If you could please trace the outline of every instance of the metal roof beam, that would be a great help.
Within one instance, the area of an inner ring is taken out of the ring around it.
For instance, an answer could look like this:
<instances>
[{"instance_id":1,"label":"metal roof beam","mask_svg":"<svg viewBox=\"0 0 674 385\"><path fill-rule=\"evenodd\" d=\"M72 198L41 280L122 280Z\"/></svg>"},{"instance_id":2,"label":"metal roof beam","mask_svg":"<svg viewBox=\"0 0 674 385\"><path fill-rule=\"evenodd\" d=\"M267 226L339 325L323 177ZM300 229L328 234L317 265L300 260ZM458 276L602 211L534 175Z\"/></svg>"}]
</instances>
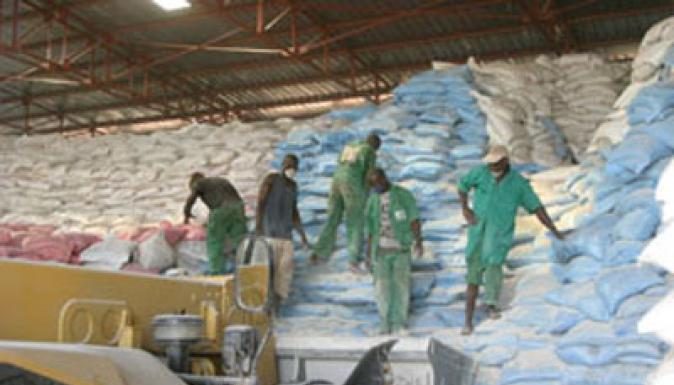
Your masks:
<instances>
[{"instance_id":1,"label":"metal roof beam","mask_svg":"<svg viewBox=\"0 0 674 385\"><path fill-rule=\"evenodd\" d=\"M511 0L471 0L469 6L474 8L470 8L464 4L440 6L428 9L421 9L404 17L409 18L428 16L434 16L441 17L449 15L463 14L473 17L498 18L507 18L517 22L519 18L515 15L493 15L481 13L475 9L485 6L506 3ZM218 8L209 5L201 6L205 10L179 16L159 19L149 24L155 28L167 28L177 22L193 22L202 18L213 18L217 12L225 11L231 13L237 10L246 9L250 10L256 8L258 4L243 4L239 5L229 5ZM346 21L334 22L329 25L332 30L337 29L352 30L382 18L380 6L375 9L368 7L370 13L375 12L375 15ZM134 44L133 41L127 41L123 39L124 35L130 32L140 31L144 30L143 24L133 24L125 27L121 27L107 32L112 36L129 44ZM239 46L248 46L257 41L256 34L232 40L229 44ZM313 33L321 33L321 27L317 25L311 25L297 30L297 35L305 35ZM319 4L312 4L302 3L297 5L297 10L316 10L325 9ZM265 33L276 38L290 36L291 29L284 30L266 31ZM25 47L30 49L34 48L39 49L44 48L46 41L33 43ZM86 37L82 36L80 40L74 37L73 42L86 41ZM335 4L335 8L339 8L339 4ZM368 12L359 12L363 15ZM358 7L350 7L358 10ZM195 15L201 16L195 19ZM279 0L286 3L286 0Z\"/></svg>"},{"instance_id":2,"label":"metal roof beam","mask_svg":"<svg viewBox=\"0 0 674 385\"><path fill-rule=\"evenodd\" d=\"M351 70L352 74L356 72L355 64L369 71L376 86L381 82L386 88L391 86L388 81L371 68L370 64L366 63L360 56L354 53L351 49L340 44L341 48L345 49L351 65ZM298 7L297 12L302 15L308 18L312 23L320 28L325 39L335 35L334 29L329 26L329 23L325 23L320 17L314 14L309 10L304 10ZM323 62L322 67L324 72L329 73L330 71L329 56L328 46L323 51ZM296 4L291 0L286 0L290 5L291 8L295 8ZM354 75L351 79L353 88L356 88Z\"/></svg>"},{"instance_id":3,"label":"metal roof beam","mask_svg":"<svg viewBox=\"0 0 674 385\"><path fill-rule=\"evenodd\" d=\"M515 26L481 29L460 32L449 34L435 34L427 37L403 40L397 39L385 42L349 48L349 50L355 54L392 51L408 46L432 43L443 43L466 38L477 38L497 34L517 33L526 30L526 26L516 25ZM190 71L190 76L204 76L232 71L257 70L268 70L292 64L282 58L264 60L250 60L226 65L218 65ZM33 98L49 98L88 91L84 89L66 89L36 94ZM298 58L300 60L320 60L324 54L315 52ZM331 57L348 55L347 49L335 49L330 52ZM8 103L17 102L16 98L0 99L0 103ZM113 87L118 82L100 83L99 86Z\"/></svg>"},{"instance_id":4,"label":"metal roof beam","mask_svg":"<svg viewBox=\"0 0 674 385\"><path fill-rule=\"evenodd\" d=\"M235 96L240 92L253 92L261 90L278 88L302 84L308 84L335 81L335 79L340 79L349 78L354 75L350 70L347 70L328 74L324 73L307 77L308 76L297 77L290 79L284 79L279 81L263 82L215 90L210 94L204 94L205 97L210 97L217 93L224 93ZM66 114L74 114L124 109L138 107L142 107L146 101L142 100L129 101L75 108L66 110ZM429 60L420 60L415 62L374 68L372 69L362 69L354 74L358 78L370 75L370 72L374 70L383 74L391 72L408 71L421 69L429 67ZM168 103L179 103L185 99L185 95L166 95L163 100ZM0 117L0 124L21 119L22 117L18 115ZM47 113L34 114L34 118L38 118L51 116ZM391 88L390 84L382 88Z\"/></svg>"},{"instance_id":5,"label":"metal roof beam","mask_svg":"<svg viewBox=\"0 0 674 385\"><path fill-rule=\"evenodd\" d=\"M75 10L80 9L97 4L98 3L104 3L110 0L69 0L68 3L68 9ZM43 18L43 14L41 12L30 10L32 11L28 11L22 12L17 15L19 17L19 21L32 21ZM13 16L7 16L2 18L0 14L0 25L7 23L11 23L13 19Z\"/></svg>"},{"instance_id":6,"label":"metal roof beam","mask_svg":"<svg viewBox=\"0 0 674 385\"><path fill-rule=\"evenodd\" d=\"M232 106L230 113L234 114L245 111L287 106L316 102L327 101L357 97L364 97L378 92L383 93L390 92L391 89L370 89L365 91L361 90L357 93L344 92L319 95L265 102L244 104L237 106ZM192 117L224 112L220 109L211 109L201 106L193 110L181 113L174 113L166 115L158 115L119 120L97 122L98 127L139 123L175 119L186 119ZM550 52L552 47L546 46L508 51L499 51L481 54L477 56L477 60L496 60L511 57L535 55ZM69 125L62 129L66 131L73 130L88 129L90 124ZM601 46L604 42L582 43L578 49L591 49ZM436 59L456 62L465 61L467 57L448 57ZM619 44L632 42L636 39L618 39L609 42L613 44ZM42 133L60 132L58 127L34 131ZM425 65L419 64L409 64L414 69L430 68L430 62ZM5 122L0 122L1 126Z\"/></svg>"},{"instance_id":7,"label":"metal roof beam","mask_svg":"<svg viewBox=\"0 0 674 385\"><path fill-rule=\"evenodd\" d=\"M607 17L622 16L628 16L645 13L656 12L662 12L674 10L674 4L666 4L649 7L644 7L622 11L615 11L607 13L603 13L590 16L590 20L599 20ZM377 19L377 18L368 17L344 22L332 23L328 26L332 29L350 29ZM586 1L571 8L556 9L550 15L560 19L565 13L574 10L581 6L587 6L590 2L596 0L586 0ZM433 13L426 10L410 17L425 15L433 15L435 14L444 15L453 10L446 7L440 7L432 9ZM256 40L256 36L248 36L238 40L239 39L231 40L230 45L249 45ZM313 30L319 32L321 27L314 25L308 27L296 30L299 35L306 34ZM270 36L287 36L290 31L266 32ZM491 0L493 1L474 2L474 6L493 4L503 2ZM574 23L577 19L566 21L561 24L570 34L570 30L564 25ZM470 12L471 16L474 14L481 15L477 9ZM210 50L217 50L221 47L216 46L208 48ZM120 32L113 31L116 37ZM113 61L112 65L118 65L119 63ZM224 9L229 9L233 6L228 6ZM212 9L208 14L213 15ZM500 15L503 16L514 17L507 15ZM134 44L132 41L127 44ZM524 21L525 25L528 22Z\"/></svg>"},{"instance_id":8,"label":"metal roof beam","mask_svg":"<svg viewBox=\"0 0 674 385\"><path fill-rule=\"evenodd\" d=\"M190 71L190 76L202 76L230 71L237 71L253 68L260 69L286 65L287 61L280 57L275 59L269 58L262 60L248 60L228 64L202 68ZM644 13L674 11L674 4L656 6L625 11L614 11L588 16L577 17L566 21L570 25L609 19L619 17L627 17ZM476 37L485 36L491 33L507 33L525 29L527 25L477 31L467 31L464 36L463 32L446 34L433 39L434 42L450 41L467 37ZM413 39L400 41L379 43L351 48L352 52L357 54L363 52L381 52L410 44L417 44L424 39ZM83 87L84 88L58 90L35 95L35 98L52 97L84 92L92 87ZM315 52L299 57L303 60L319 60L324 54ZM117 87L122 83L116 82L103 82L101 87L92 88ZM345 50L335 49L330 52L331 56L347 54ZM18 100L10 98L3 98L0 102L5 103L18 102ZM156 79L150 78L150 82L154 83Z\"/></svg>"},{"instance_id":9,"label":"metal roof beam","mask_svg":"<svg viewBox=\"0 0 674 385\"><path fill-rule=\"evenodd\" d=\"M252 111L265 108L284 106L299 105L307 103L338 100L355 97L364 97L371 94L367 91L359 91L358 94L347 92L333 93L325 95L312 96L286 99L274 101L248 104L237 106L229 111L231 112L239 112ZM205 108L186 113L174 113L115 120L96 122L97 127L106 127L142 123L165 120L178 119L185 119L193 117L210 115L218 113L223 113L223 109ZM64 127L64 131L81 130L90 128L90 124L82 124L80 125L72 125ZM59 128L53 127L39 130L40 133L48 133L61 132Z\"/></svg>"},{"instance_id":10,"label":"metal roof beam","mask_svg":"<svg viewBox=\"0 0 674 385\"><path fill-rule=\"evenodd\" d=\"M578 43L574 37L572 32L564 19L564 13L569 11L562 12L555 7L555 0L547 0L543 5L539 1L521 0L515 0L521 10L524 23L534 25L543 35L548 42L556 47L557 53L567 52L574 50ZM576 5L571 9L574 10L594 3L598 0L588 0Z\"/></svg>"},{"instance_id":11,"label":"metal roof beam","mask_svg":"<svg viewBox=\"0 0 674 385\"><path fill-rule=\"evenodd\" d=\"M143 65L148 59L141 54L139 58L139 63L130 63L125 52L118 52L121 48L121 44L115 42L114 37L107 33L100 31L88 21L77 15L76 13L69 11L62 17L57 17L56 21L70 31L74 31L88 35L90 39L100 41L103 46L113 55L121 58L129 63L129 68L133 68L141 72L142 79L143 84L140 87L140 95L131 86L132 92L126 94L126 98L132 98L136 96L145 97L149 97L155 89L149 87L148 81L151 74L149 70L144 68ZM177 90L183 89L192 92L199 93L199 88L180 76L176 76L171 79L159 79L158 82L165 85L168 88L173 88ZM38 4L33 0L23 0L24 3L38 12L42 12L44 15L55 14L59 12L64 13L63 9L59 7L46 8ZM128 76L131 84L135 81L131 72L126 72L118 76ZM92 75L91 83L96 83L95 71L92 71ZM92 58L91 67L96 68ZM109 92L104 87L103 92ZM47 0L51 3L55 0Z\"/></svg>"},{"instance_id":12,"label":"metal roof beam","mask_svg":"<svg viewBox=\"0 0 674 385\"><path fill-rule=\"evenodd\" d=\"M300 60L298 57L296 47L286 48L282 42L278 39L263 33L256 34L254 29L242 22L236 17L227 12L223 5L220 10L219 14L229 22L244 30L246 30L254 34L259 38L262 43L272 48L279 48L285 51L284 57L285 57L300 65L306 65L320 72L322 69L312 62ZM338 84L353 92L359 92L352 83L335 80ZM202 3L207 1L205 0L201 0ZM293 18L293 23L295 19Z\"/></svg>"},{"instance_id":13,"label":"metal roof beam","mask_svg":"<svg viewBox=\"0 0 674 385\"><path fill-rule=\"evenodd\" d=\"M64 7L57 7L45 8L30 0L23 0L22 4L33 9L43 16L42 23L46 29L46 36L53 36L52 29L57 25L63 26L63 34L61 38L61 54L59 58L52 54L51 41L48 49L42 54L36 54L22 47L23 42L21 36L25 37L26 32L19 36L20 31L24 29L16 17L12 23L12 46L2 46L0 54L33 68L38 68L49 74L57 72L72 80L76 81L86 89L91 90L95 89L94 85L97 81L97 69L91 61L89 67L73 68L69 65L87 54L91 49L96 50L97 42L91 39L91 45L87 46L85 50L68 54L67 35L73 31L82 31L79 27L74 26L70 20L75 16L71 9ZM117 98L124 98L133 95L133 91L123 87L118 87L114 89L100 88L101 91ZM18 18L16 10L13 14ZM29 30L35 28L30 26ZM93 56L95 51L91 51Z\"/></svg>"}]
</instances>

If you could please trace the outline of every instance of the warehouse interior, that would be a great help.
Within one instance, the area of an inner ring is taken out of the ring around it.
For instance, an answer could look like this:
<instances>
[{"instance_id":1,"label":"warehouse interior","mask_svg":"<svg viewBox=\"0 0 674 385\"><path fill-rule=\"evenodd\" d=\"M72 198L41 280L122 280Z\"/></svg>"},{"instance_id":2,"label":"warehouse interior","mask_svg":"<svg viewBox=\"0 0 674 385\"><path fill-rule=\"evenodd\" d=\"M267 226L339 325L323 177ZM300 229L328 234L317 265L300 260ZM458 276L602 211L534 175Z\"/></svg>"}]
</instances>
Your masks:
<instances>
[{"instance_id":1,"label":"warehouse interior","mask_svg":"<svg viewBox=\"0 0 674 385\"><path fill-rule=\"evenodd\" d=\"M178 384L674 385L674 258L670 252L674 233L674 2L661 0L0 0L0 300L6 309L0 320L0 384ZM490 302L488 268L482 265L479 282L471 281L475 235L492 225L484 218L524 198L497 191L504 174L517 176L536 198L512 212L512 229L505 224L490 236L503 248L496 304ZM282 243L262 230L275 177L295 187L288 211L291 236ZM409 248L395 229L396 250L407 256L404 278L388 278L375 244L393 222L409 220ZM197 174L231 184L242 209L225 215L200 188ZM409 195L414 207L387 219L378 206L391 188ZM371 153L365 173L345 182L340 179L357 162L347 159L353 148ZM215 223L237 217L241 236L218 235ZM398 303L405 309L401 328L382 327ZM488 187L497 193L483 213L478 200ZM474 312L470 310L471 284L480 287ZM507 170L498 176L493 166L507 158ZM215 273L212 250L224 261ZM372 176L374 167L383 169L385 182ZM494 185L475 178L480 169Z\"/></svg>"}]
</instances>

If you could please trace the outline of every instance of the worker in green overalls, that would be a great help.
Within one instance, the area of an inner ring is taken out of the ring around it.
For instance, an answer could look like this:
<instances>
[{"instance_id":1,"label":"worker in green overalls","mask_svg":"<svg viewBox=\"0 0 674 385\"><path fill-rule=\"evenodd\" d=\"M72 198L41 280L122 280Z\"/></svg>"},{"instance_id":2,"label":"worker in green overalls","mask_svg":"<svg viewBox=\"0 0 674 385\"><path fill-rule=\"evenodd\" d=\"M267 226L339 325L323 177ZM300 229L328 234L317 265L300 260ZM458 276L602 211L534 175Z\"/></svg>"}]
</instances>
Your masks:
<instances>
[{"instance_id":1,"label":"worker in green overalls","mask_svg":"<svg viewBox=\"0 0 674 385\"><path fill-rule=\"evenodd\" d=\"M315 246L310 260L315 264L321 259L325 260L332 254L335 245L337 229L344 215L347 229L348 250L350 261L350 267L353 272L364 273L360 266L362 262L361 252L363 240L363 228L364 210L367 197L367 190L366 186L368 173L374 169L376 162L376 153L382 142L377 134L370 134L364 143L359 141L351 143L344 147L338 160L339 165L333 176L328 202L328 218Z\"/></svg>"},{"instance_id":2,"label":"worker in green overalls","mask_svg":"<svg viewBox=\"0 0 674 385\"><path fill-rule=\"evenodd\" d=\"M411 265L411 252L413 245L417 256L423 255L423 247L419 214L415 199L411 192L400 186L391 184L382 169L376 169L369 175L370 183L376 193L371 195L367 202L365 212L366 216L365 227L367 242L366 261L372 263L380 322L380 330L383 334L404 332L407 320L410 297Z\"/></svg>"},{"instance_id":3,"label":"worker in green overalls","mask_svg":"<svg viewBox=\"0 0 674 385\"><path fill-rule=\"evenodd\" d=\"M465 324L461 334L467 335L473 332L473 315L480 284L485 286L485 301L490 319L496 319L500 317L498 305L503 279L503 264L513 242L517 209L523 206L531 215L535 213L540 222L559 239L565 238L557 229L530 185L529 181L510 167L507 148L500 146L493 146L483 160L485 164L474 168L460 180L458 187L460 200L464 217L468 224L468 242L466 250L467 282ZM472 209L468 203L468 193L473 189Z\"/></svg>"},{"instance_id":4,"label":"worker in green overalls","mask_svg":"<svg viewBox=\"0 0 674 385\"><path fill-rule=\"evenodd\" d=\"M191 192L184 206L184 224L189 223L189 219L193 217L191 211L196 199L200 198L209 209L209 215L207 227L207 250L209 266L208 275L219 275L233 272L233 261L235 250L247 232L244 201L231 183L224 178L212 177L206 177L201 173L192 173L189 183Z\"/></svg>"}]
</instances>

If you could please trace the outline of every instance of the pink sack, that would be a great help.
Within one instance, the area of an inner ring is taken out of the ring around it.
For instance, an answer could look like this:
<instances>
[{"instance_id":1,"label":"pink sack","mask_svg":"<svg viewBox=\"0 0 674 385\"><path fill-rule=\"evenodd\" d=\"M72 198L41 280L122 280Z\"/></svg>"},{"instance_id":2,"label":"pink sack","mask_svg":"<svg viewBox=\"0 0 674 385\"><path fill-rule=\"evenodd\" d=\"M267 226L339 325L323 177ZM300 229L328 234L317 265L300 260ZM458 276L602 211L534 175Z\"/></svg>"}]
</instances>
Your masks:
<instances>
[{"instance_id":1,"label":"pink sack","mask_svg":"<svg viewBox=\"0 0 674 385\"><path fill-rule=\"evenodd\" d=\"M188 241L202 241L206 240L206 231L204 227L200 225L196 224L180 225L180 228L187 230L183 240Z\"/></svg>"},{"instance_id":2,"label":"pink sack","mask_svg":"<svg viewBox=\"0 0 674 385\"><path fill-rule=\"evenodd\" d=\"M0 246L7 246L11 245L12 241L12 231L6 228L0 228Z\"/></svg>"},{"instance_id":3,"label":"pink sack","mask_svg":"<svg viewBox=\"0 0 674 385\"><path fill-rule=\"evenodd\" d=\"M3 224L2 227L9 229L12 231L27 231L30 226L25 224Z\"/></svg>"},{"instance_id":4,"label":"pink sack","mask_svg":"<svg viewBox=\"0 0 674 385\"><path fill-rule=\"evenodd\" d=\"M135 242L140 243L148 239L158 232L159 230L158 228L154 227L140 227L132 234L131 239L131 240Z\"/></svg>"},{"instance_id":5,"label":"pink sack","mask_svg":"<svg viewBox=\"0 0 674 385\"><path fill-rule=\"evenodd\" d=\"M19 247L17 248L22 248L23 240L31 234L25 231L13 231L11 234L11 241L9 245L10 246Z\"/></svg>"},{"instance_id":6,"label":"pink sack","mask_svg":"<svg viewBox=\"0 0 674 385\"><path fill-rule=\"evenodd\" d=\"M137 242L137 243L150 237L158 230L156 227L146 227L128 228L123 229L125 230L115 232L115 237L122 240Z\"/></svg>"},{"instance_id":7,"label":"pink sack","mask_svg":"<svg viewBox=\"0 0 674 385\"><path fill-rule=\"evenodd\" d=\"M102 241L102 238L98 236L93 234L81 233L66 233L61 235L61 236L73 245L73 252L74 256L78 255L87 248L94 244Z\"/></svg>"},{"instance_id":8,"label":"pink sack","mask_svg":"<svg viewBox=\"0 0 674 385\"><path fill-rule=\"evenodd\" d=\"M40 234L49 235L53 234L56 230L56 226L46 225L31 225L25 230L28 232L32 234L38 233Z\"/></svg>"},{"instance_id":9,"label":"pink sack","mask_svg":"<svg viewBox=\"0 0 674 385\"><path fill-rule=\"evenodd\" d=\"M25 253L24 253L22 249L16 247L8 246L0 246L0 258L12 258L23 257Z\"/></svg>"},{"instance_id":10,"label":"pink sack","mask_svg":"<svg viewBox=\"0 0 674 385\"><path fill-rule=\"evenodd\" d=\"M69 263L74 251L74 245L66 239L62 237L57 237L41 235L32 235L27 237L23 240L22 247L26 254L40 259L65 263Z\"/></svg>"},{"instance_id":11,"label":"pink sack","mask_svg":"<svg viewBox=\"0 0 674 385\"><path fill-rule=\"evenodd\" d=\"M164 235L167 242L174 248L180 241L184 239L184 238L189 231L183 227L179 226L175 226L167 221L162 221L159 225L160 229L164 231Z\"/></svg>"}]
</instances>

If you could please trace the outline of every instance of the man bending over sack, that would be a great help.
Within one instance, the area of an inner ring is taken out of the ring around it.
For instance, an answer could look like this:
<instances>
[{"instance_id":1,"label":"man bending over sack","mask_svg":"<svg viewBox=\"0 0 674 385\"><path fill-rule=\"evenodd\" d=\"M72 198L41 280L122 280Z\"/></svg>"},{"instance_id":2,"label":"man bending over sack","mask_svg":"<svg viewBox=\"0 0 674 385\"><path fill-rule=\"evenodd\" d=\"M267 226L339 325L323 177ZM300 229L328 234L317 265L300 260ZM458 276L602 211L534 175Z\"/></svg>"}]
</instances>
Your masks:
<instances>
[{"instance_id":1,"label":"man bending over sack","mask_svg":"<svg viewBox=\"0 0 674 385\"><path fill-rule=\"evenodd\" d=\"M410 297L411 251L413 244L418 257L423 254L420 220L415 198L407 189L390 183L382 169L375 169L370 176L370 183L376 193L369 196L365 210L366 218L365 228L368 237L366 259L369 264L372 260L377 300L381 323L380 329L383 334L404 332L407 320Z\"/></svg>"},{"instance_id":2,"label":"man bending over sack","mask_svg":"<svg viewBox=\"0 0 674 385\"><path fill-rule=\"evenodd\" d=\"M327 259L332 253L334 249L337 229L344 214L347 232L350 267L353 272L365 272L359 268L362 261L362 255L364 210L367 197L367 174L374 169L376 162L376 152L381 144L380 138L375 134L370 134L364 142L357 141L346 145L342 151L338 160L339 165L333 176L331 188L328 200L328 217L325 225L314 248L314 252L311 257L311 261L315 263L322 259Z\"/></svg>"},{"instance_id":3,"label":"man bending over sack","mask_svg":"<svg viewBox=\"0 0 674 385\"><path fill-rule=\"evenodd\" d=\"M204 177L203 173L196 172L191 175L189 182L191 192L184 206L184 224L189 223L189 219L194 217L191 212L196 199L200 198L209 209L209 215L207 227L207 250L209 266L208 275L219 275L233 272L233 260L236 249L247 232L244 202L235 188L227 179L216 177Z\"/></svg>"},{"instance_id":4,"label":"man bending over sack","mask_svg":"<svg viewBox=\"0 0 674 385\"><path fill-rule=\"evenodd\" d=\"M299 159L294 155L287 155L283 160L281 173L270 173L263 181L259 191L256 218L256 232L258 236L264 236L273 249L274 265L274 281L275 303L277 310L281 302L287 298L290 291L294 271L293 254L292 230L296 229L300 235L304 246L308 248L308 242L301 221L300 215L297 206L298 187L294 179L299 166Z\"/></svg>"},{"instance_id":5,"label":"man bending over sack","mask_svg":"<svg viewBox=\"0 0 674 385\"><path fill-rule=\"evenodd\" d=\"M522 206L531 214L535 213L540 222L559 239L563 239L563 235L556 228L527 179L510 167L507 149L502 146L493 146L483 160L485 164L474 168L460 180L458 187L463 215L468 224L468 244L466 248L467 282L465 324L461 334L467 335L473 332L473 315L480 284L485 286L485 300L490 318L496 319L500 317L498 305L503 279L503 264L513 242L517 209ZM468 203L468 195L473 189L472 210Z\"/></svg>"}]
</instances>

